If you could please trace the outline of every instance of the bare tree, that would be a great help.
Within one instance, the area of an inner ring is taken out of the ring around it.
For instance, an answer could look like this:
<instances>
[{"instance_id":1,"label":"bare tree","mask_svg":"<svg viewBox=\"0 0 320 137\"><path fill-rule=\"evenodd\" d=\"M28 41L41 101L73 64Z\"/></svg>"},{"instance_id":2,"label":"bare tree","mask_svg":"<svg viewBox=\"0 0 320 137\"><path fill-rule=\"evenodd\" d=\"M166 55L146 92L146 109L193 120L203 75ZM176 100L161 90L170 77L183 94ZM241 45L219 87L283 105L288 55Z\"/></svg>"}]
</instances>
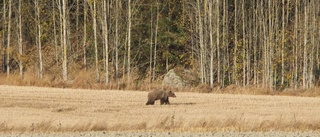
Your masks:
<instances>
[{"instance_id":1,"label":"bare tree","mask_svg":"<svg viewBox=\"0 0 320 137\"><path fill-rule=\"evenodd\" d=\"M238 11L237 7L238 8L237 4L238 0L234 0L234 5L235 9L234 14L234 47L235 45L234 49L233 64L233 78L234 82L238 85L237 70L237 58L238 42L238 38L237 34L238 36L237 29L237 22L238 18L237 11L238 13L237 9Z\"/></svg>"},{"instance_id":2,"label":"bare tree","mask_svg":"<svg viewBox=\"0 0 320 137\"><path fill-rule=\"evenodd\" d=\"M283 4L282 9L282 33L281 48L281 85L285 84L284 83L284 66L285 68L284 63L284 50L285 38L285 34L284 36L285 32L285 0L282 0L282 6Z\"/></svg>"},{"instance_id":3,"label":"bare tree","mask_svg":"<svg viewBox=\"0 0 320 137\"><path fill-rule=\"evenodd\" d=\"M11 8L12 4L11 6L11 0L7 1L9 2L8 7L9 7L8 12L9 16L8 14L8 24L7 28L8 26L7 33L7 39L6 54L6 64L7 76L11 75L10 74L10 45L11 29L11 12L12 14Z\"/></svg>"},{"instance_id":4,"label":"bare tree","mask_svg":"<svg viewBox=\"0 0 320 137\"><path fill-rule=\"evenodd\" d=\"M116 3L115 9L116 7L115 11L116 13L115 22L115 47L114 52L115 52L114 56L115 60L114 65L115 69L114 67L114 78L117 84L118 84L119 80L118 79L118 74L119 66L118 68L119 63L118 58L119 58L118 54L119 46L119 14L120 10L119 10L121 2L120 0L116 0L115 5Z\"/></svg>"},{"instance_id":5,"label":"bare tree","mask_svg":"<svg viewBox=\"0 0 320 137\"><path fill-rule=\"evenodd\" d=\"M107 12L107 8L109 8L109 3L106 1L104 1L103 4L103 14L104 12L103 17L104 17L103 22L103 31L104 35L105 49L105 84L109 83L109 56L108 58L109 54L107 53L109 53L108 32L108 25Z\"/></svg>"},{"instance_id":6,"label":"bare tree","mask_svg":"<svg viewBox=\"0 0 320 137\"><path fill-rule=\"evenodd\" d=\"M213 0L210 0L209 3L209 14L208 12L209 16L209 31L210 47L210 86L213 87L213 79L214 81L213 75L214 55L214 50L213 35L213 26L212 22L213 18L212 16L213 10L212 11L213 4Z\"/></svg>"},{"instance_id":7,"label":"bare tree","mask_svg":"<svg viewBox=\"0 0 320 137\"><path fill-rule=\"evenodd\" d=\"M21 0L19 0L18 10L19 22L18 20L19 24L18 23L19 29L18 41L19 49L19 66L20 78L23 79L23 65L22 58L23 54L22 39L23 41L22 36L22 19L21 4Z\"/></svg>"},{"instance_id":8,"label":"bare tree","mask_svg":"<svg viewBox=\"0 0 320 137\"><path fill-rule=\"evenodd\" d=\"M153 79L153 68L152 64L153 58L152 60L153 56L153 53L152 55L153 51L153 11L152 13L153 9L151 5L151 15L150 19L151 17L150 22L150 49L149 53L150 51L149 59L150 57L149 62L150 78L151 76L150 81L151 83Z\"/></svg>"},{"instance_id":9,"label":"bare tree","mask_svg":"<svg viewBox=\"0 0 320 137\"><path fill-rule=\"evenodd\" d=\"M244 36L242 36L243 56L242 54L243 58L243 77L242 75L243 79L243 86L246 86L246 62L247 64L246 55L246 48L247 44L246 37L246 30L245 25L246 23L245 14L246 16L245 11L245 2L246 1L242 0L242 35Z\"/></svg>"},{"instance_id":10,"label":"bare tree","mask_svg":"<svg viewBox=\"0 0 320 137\"><path fill-rule=\"evenodd\" d=\"M98 83L100 79L99 70L99 65L98 54L97 39L97 17L96 13L97 11L96 4L96 0L93 0L93 12L92 10L93 16L93 25L94 37L94 41L95 57L95 62L96 76L96 80Z\"/></svg>"},{"instance_id":11,"label":"bare tree","mask_svg":"<svg viewBox=\"0 0 320 137\"><path fill-rule=\"evenodd\" d=\"M83 63L85 71L87 70L86 52L87 36L87 31L86 33L87 29L87 3L85 0L83 3L84 10L83 13L84 14L83 17L84 19L83 24L84 22L83 31L83 47L82 45L83 51Z\"/></svg>"},{"instance_id":12,"label":"bare tree","mask_svg":"<svg viewBox=\"0 0 320 137\"><path fill-rule=\"evenodd\" d=\"M200 0L197 0L197 9L198 19L198 23L199 27L198 25L199 31L198 29L199 34L199 38L200 54L200 71L201 75L200 80L201 78L201 83L204 83L204 59L203 61L204 55L204 49L203 34L203 29L202 22L201 17L202 19L201 15Z\"/></svg>"},{"instance_id":13,"label":"bare tree","mask_svg":"<svg viewBox=\"0 0 320 137\"><path fill-rule=\"evenodd\" d=\"M220 9L219 7L220 5L219 2L220 4L219 0L216 0L216 13L217 17L216 15L217 21L216 27L217 35L216 41L217 57L217 81L220 85L221 81L220 78L221 76L220 77L221 72L219 71L221 71L220 67L221 69L220 61L221 57L220 59Z\"/></svg>"},{"instance_id":14,"label":"bare tree","mask_svg":"<svg viewBox=\"0 0 320 137\"><path fill-rule=\"evenodd\" d=\"M127 70L128 68L127 73L127 82L129 85L130 80L131 62L131 0L128 0L128 50L127 48L128 52L127 55L128 57Z\"/></svg>"},{"instance_id":15,"label":"bare tree","mask_svg":"<svg viewBox=\"0 0 320 137\"><path fill-rule=\"evenodd\" d=\"M3 28L4 28L2 32L3 32L2 34L3 40L2 38L2 43L5 47L6 46L5 39L6 37L5 36L6 32L5 34L6 30L7 25L6 27L7 24L5 23L7 22L6 15L6 0L3 0L3 21L4 19L2 26L3 24ZM3 67L2 65L4 71L5 69L6 71L6 52L3 52Z\"/></svg>"},{"instance_id":16,"label":"bare tree","mask_svg":"<svg viewBox=\"0 0 320 137\"><path fill-rule=\"evenodd\" d=\"M54 39L55 54L55 60L58 67L59 56L58 47L57 37L56 30L56 24L55 9L55 0L52 0L52 14L53 30L53 36L54 34L53 38L54 37L53 41Z\"/></svg>"},{"instance_id":17,"label":"bare tree","mask_svg":"<svg viewBox=\"0 0 320 137\"><path fill-rule=\"evenodd\" d=\"M298 14L298 0L295 0L295 14L294 29L294 33L295 53L296 57L295 55L294 59L295 57L294 61L295 59L294 67L295 65L294 77L294 81L295 89L297 88L298 84L298 46L299 48L298 39L298 19L299 21Z\"/></svg>"},{"instance_id":18,"label":"bare tree","mask_svg":"<svg viewBox=\"0 0 320 137\"><path fill-rule=\"evenodd\" d=\"M307 73L308 63L307 56L308 52L307 54L307 49L308 33L308 1L305 1L304 10L304 32L303 49L303 79L302 77L303 83L303 89L306 89L307 87L307 77L308 77L307 75L308 71Z\"/></svg>"},{"instance_id":19,"label":"bare tree","mask_svg":"<svg viewBox=\"0 0 320 137\"><path fill-rule=\"evenodd\" d=\"M154 50L153 65L153 70L152 77L152 81L154 81L156 73L156 72L155 68L156 70L157 55L157 44L158 34L158 30L159 24L158 26L159 20L159 13L160 15L159 9L159 5L158 0L156 2L156 8L157 6L156 11L157 9L156 18L156 22L155 31L155 35L154 40L155 38L154 43Z\"/></svg>"},{"instance_id":20,"label":"bare tree","mask_svg":"<svg viewBox=\"0 0 320 137\"><path fill-rule=\"evenodd\" d=\"M41 13L40 8L39 1L37 0L35 0L36 15L37 29L38 37L37 37L38 53L39 63L38 61L39 65L39 71L38 76L39 74L39 79L42 79L43 75L43 69L42 54L41 36L41 30L40 11Z\"/></svg>"},{"instance_id":21,"label":"bare tree","mask_svg":"<svg viewBox=\"0 0 320 137\"><path fill-rule=\"evenodd\" d=\"M63 80L66 81L68 80L68 76L67 63L67 5L66 0L62 0L62 15L63 25L62 23L63 29L63 62L62 66L63 72Z\"/></svg>"}]
</instances>

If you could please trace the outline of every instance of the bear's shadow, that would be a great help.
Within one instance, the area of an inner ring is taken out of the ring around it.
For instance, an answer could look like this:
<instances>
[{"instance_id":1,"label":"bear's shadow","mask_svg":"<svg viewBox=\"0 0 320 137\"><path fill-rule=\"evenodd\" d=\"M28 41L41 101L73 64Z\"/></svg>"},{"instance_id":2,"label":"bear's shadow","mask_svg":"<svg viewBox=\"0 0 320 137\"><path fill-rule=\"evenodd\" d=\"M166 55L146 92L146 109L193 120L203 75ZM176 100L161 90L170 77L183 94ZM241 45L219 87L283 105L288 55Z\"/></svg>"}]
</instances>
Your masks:
<instances>
[{"instance_id":1,"label":"bear's shadow","mask_svg":"<svg viewBox=\"0 0 320 137\"><path fill-rule=\"evenodd\" d=\"M189 102L185 103L170 103L170 105L195 105L197 103L192 102Z\"/></svg>"}]
</instances>

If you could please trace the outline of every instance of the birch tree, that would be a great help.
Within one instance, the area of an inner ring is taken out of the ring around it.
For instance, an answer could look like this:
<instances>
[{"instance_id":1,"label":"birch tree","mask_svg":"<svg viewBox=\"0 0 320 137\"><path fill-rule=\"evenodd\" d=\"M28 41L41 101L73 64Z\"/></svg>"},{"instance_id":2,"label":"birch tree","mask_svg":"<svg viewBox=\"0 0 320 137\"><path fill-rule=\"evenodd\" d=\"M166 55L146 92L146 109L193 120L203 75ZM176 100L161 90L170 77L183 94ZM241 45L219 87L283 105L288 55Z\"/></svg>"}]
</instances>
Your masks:
<instances>
[{"instance_id":1,"label":"birch tree","mask_svg":"<svg viewBox=\"0 0 320 137\"><path fill-rule=\"evenodd\" d=\"M127 73L127 82L129 85L130 80L131 62L131 0L128 0L128 50L127 55L128 53L127 58L128 56L127 70L128 68Z\"/></svg>"},{"instance_id":2,"label":"birch tree","mask_svg":"<svg viewBox=\"0 0 320 137\"><path fill-rule=\"evenodd\" d=\"M10 74L10 49L11 51L10 47L11 42L10 44L10 42L11 38L10 40L11 34L11 12L12 14L11 5L12 7L11 2L11 0L9 0L8 3L8 18L7 33L7 38L6 53L6 66L7 76L11 75Z\"/></svg>"},{"instance_id":3,"label":"birch tree","mask_svg":"<svg viewBox=\"0 0 320 137\"><path fill-rule=\"evenodd\" d=\"M213 75L214 55L214 51L213 30L212 22L213 18L212 16L213 10L212 11L213 4L213 0L210 0L209 3L209 31L210 47L210 86L213 87L213 79L214 81Z\"/></svg>"},{"instance_id":4,"label":"birch tree","mask_svg":"<svg viewBox=\"0 0 320 137\"><path fill-rule=\"evenodd\" d=\"M109 83L109 53L108 55L109 51L108 30L108 23L107 14L107 10L109 7L109 3L105 1L103 3L103 18L104 16L103 23L103 27L105 47L105 84Z\"/></svg>"},{"instance_id":5,"label":"birch tree","mask_svg":"<svg viewBox=\"0 0 320 137\"><path fill-rule=\"evenodd\" d=\"M39 1L37 0L35 0L36 15L37 29L38 37L37 37L38 53L39 63L38 61L39 65L39 71L38 73L39 79L42 79L43 75L43 69L42 54L41 36L41 30L40 11L41 13L40 8Z\"/></svg>"},{"instance_id":6,"label":"birch tree","mask_svg":"<svg viewBox=\"0 0 320 137\"><path fill-rule=\"evenodd\" d=\"M204 83L204 62L203 60L204 56L203 58L204 54L204 49L203 34L203 29L201 17L200 0L197 0L197 9L198 19L198 23L199 27L198 25L199 31L198 29L199 34L199 38L200 54L200 71L201 77L200 75L201 83Z\"/></svg>"},{"instance_id":7,"label":"birch tree","mask_svg":"<svg viewBox=\"0 0 320 137\"><path fill-rule=\"evenodd\" d=\"M96 0L93 0L93 12L92 10L93 18L93 23L94 39L94 43L95 59L95 64L96 76L96 80L98 83L100 79L99 70L99 66L98 53L97 38L97 17L96 13L97 11L96 4Z\"/></svg>"},{"instance_id":8,"label":"birch tree","mask_svg":"<svg viewBox=\"0 0 320 137\"><path fill-rule=\"evenodd\" d=\"M3 32L2 35L2 39L3 37L2 42L3 46L6 47L6 42L5 44L6 36L5 38L6 32L5 34L7 25L6 22L7 22L6 15L6 0L3 0L3 17L2 17L4 21L3 20L3 24L1 24L3 27L4 28L2 32ZM3 52L3 64L2 66L3 70L6 70L6 52Z\"/></svg>"},{"instance_id":9,"label":"birch tree","mask_svg":"<svg viewBox=\"0 0 320 137\"><path fill-rule=\"evenodd\" d=\"M84 21L83 22L84 26L83 24L83 46L82 44L83 52L83 64L85 72L87 69L86 52L87 36L87 2L85 1L84 0L83 5L84 9L83 14Z\"/></svg>"},{"instance_id":10,"label":"birch tree","mask_svg":"<svg viewBox=\"0 0 320 137\"><path fill-rule=\"evenodd\" d=\"M20 78L23 79L23 65L22 58L23 54L22 39L23 41L22 36L22 19L21 4L22 4L21 1L23 0L19 0L18 7L18 13L19 19L18 23L19 29L18 41L19 49L19 66Z\"/></svg>"},{"instance_id":11,"label":"birch tree","mask_svg":"<svg viewBox=\"0 0 320 137\"><path fill-rule=\"evenodd\" d=\"M62 0L62 19L63 21L61 25L63 26L63 38L62 36L63 40L63 60L62 58L63 62L62 66L63 76L63 80L66 81L68 80L68 76L67 61L67 5L66 0Z\"/></svg>"},{"instance_id":12,"label":"birch tree","mask_svg":"<svg viewBox=\"0 0 320 137\"><path fill-rule=\"evenodd\" d=\"M158 36L159 16L160 12L159 11L159 4L158 0L156 2L156 13L157 11L156 16L156 24L155 29L154 44L154 52L153 56L154 54L153 61L153 70L152 77L152 81L154 81L156 73L157 56L157 44Z\"/></svg>"},{"instance_id":13,"label":"birch tree","mask_svg":"<svg viewBox=\"0 0 320 137\"><path fill-rule=\"evenodd\" d=\"M58 50L58 46L56 27L56 23L55 8L55 0L52 0L52 15L53 29L53 33L54 37L53 35L54 38L53 38L55 50L55 60L58 67L59 56L59 52L60 53Z\"/></svg>"},{"instance_id":14,"label":"birch tree","mask_svg":"<svg viewBox=\"0 0 320 137\"><path fill-rule=\"evenodd\" d=\"M308 55L307 51L307 47L308 35L308 1L305 1L304 6L305 7L304 10L304 31L303 48L303 74L302 78L303 82L303 89L306 89L307 87L307 70L308 66L307 53Z\"/></svg>"}]
</instances>

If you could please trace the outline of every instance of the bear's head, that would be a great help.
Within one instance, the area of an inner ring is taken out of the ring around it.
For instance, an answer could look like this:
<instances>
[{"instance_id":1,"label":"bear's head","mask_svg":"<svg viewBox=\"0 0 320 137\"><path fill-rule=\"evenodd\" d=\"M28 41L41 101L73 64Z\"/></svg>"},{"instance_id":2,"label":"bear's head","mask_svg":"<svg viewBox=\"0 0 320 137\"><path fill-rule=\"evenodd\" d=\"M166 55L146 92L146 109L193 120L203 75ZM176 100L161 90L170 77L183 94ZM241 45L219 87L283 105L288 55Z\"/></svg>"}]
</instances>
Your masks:
<instances>
[{"instance_id":1,"label":"bear's head","mask_svg":"<svg viewBox=\"0 0 320 137\"><path fill-rule=\"evenodd\" d=\"M169 97L176 97L175 93L171 91L169 91L168 94Z\"/></svg>"}]
</instances>

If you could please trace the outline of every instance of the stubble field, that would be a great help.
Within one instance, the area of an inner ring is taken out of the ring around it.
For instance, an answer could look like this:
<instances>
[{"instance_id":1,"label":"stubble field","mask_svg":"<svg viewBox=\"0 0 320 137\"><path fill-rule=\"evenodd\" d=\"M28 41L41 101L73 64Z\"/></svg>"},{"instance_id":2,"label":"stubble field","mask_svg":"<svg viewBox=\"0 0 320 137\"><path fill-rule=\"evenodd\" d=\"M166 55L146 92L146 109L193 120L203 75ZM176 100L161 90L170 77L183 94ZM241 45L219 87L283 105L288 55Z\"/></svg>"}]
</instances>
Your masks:
<instances>
[{"instance_id":1,"label":"stubble field","mask_svg":"<svg viewBox=\"0 0 320 137\"><path fill-rule=\"evenodd\" d=\"M53 88L31 87L5 86L0 84L0 132L7 134L10 133L27 133L78 132L101 131L115 131L164 132L214 132L235 131L239 132L254 131L260 132L271 131L294 131L303 132L320 130L320 97L300 97L278 96L248 95L212 94L204 93L192 93L176 92L177 98L170 98L171 105L160 105L158 100L154 106L146 106L147 97L148 91L133 91L99 90L65 89Z\"/></svg>"}]
</instances>

